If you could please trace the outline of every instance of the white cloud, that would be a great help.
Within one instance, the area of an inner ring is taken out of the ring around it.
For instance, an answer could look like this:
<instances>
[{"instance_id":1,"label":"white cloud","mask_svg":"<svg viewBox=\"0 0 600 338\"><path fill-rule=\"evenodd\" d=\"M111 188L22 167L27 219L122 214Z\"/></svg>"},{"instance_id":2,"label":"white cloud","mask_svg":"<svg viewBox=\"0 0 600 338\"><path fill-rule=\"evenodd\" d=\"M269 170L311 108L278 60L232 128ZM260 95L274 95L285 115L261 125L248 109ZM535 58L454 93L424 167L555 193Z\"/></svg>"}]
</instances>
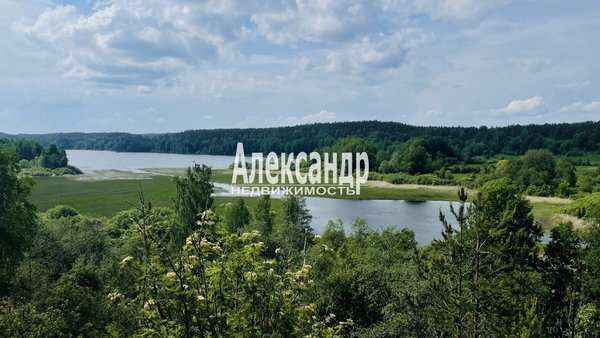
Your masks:
<instances>
[{"instance_id":1,"label":"white cloud","mask_svg":"<svg viewBox=\"0 0 600 338\"><path fill-rule=\"evenodd\" d=\"M367 34L376 30L378 25L376 13L379 9L376 2L365 0L354 0L341 2L333 1L304 0L295 2L289 1L277 1L270 3L251 16L251 20L258 27L258 32L269 40L278 44L295 43L301 40L317 42L346 41L351 40L355 37Z\"/></svg>"},{"instance_id":2,"label":"white cloud","mask_svg":"<svg viewBox=\"0 0 600 338\"><path fill-rule=\"evenodd\" d=\"M514 100L509 103L503 110L507 113L512 114L517 114L525 112L529 112L542 107L544 103L542 98L536 95L536 96L532 97L528 99L520 100Z\"/></svg>"},{"instance_id":3,"label":"white cloud","mask_svg":"<svg viewBox=\"0 0 600 338\"><path fill-rule=\"evenodd\" d=\"M222 30L218 33L216 27L204 26L207 13L200 11L191 4L176 4L159 1L134 2L123 0L114 0L109 5L96 7L89 15L79 12L74 5L59 5L48 8L36 18L33 23L28 24L23 20L13 25L13 30L22 34L43 49L51 51L59 60L59 65L63 67L65 77L87 81L100 86L143 86L156 85L160 80L171 78L184 71L185 67L216 58L226 49L227 35L232 36L233 27L217 27Z\"/></svg>"},{"instance_id":4,"label":"white cloud","mask_svg":"<svg viewBox=\"0 0 600 338\"><path fill-rule=\"evenodd\" d=\"M586 103L578 102L571 104L570 105L561 107L559 110L560 113L570 113L585 112L587 113L596 112L600 113L600 101L591 101L593 102Z\"/></svg>"},{"instance_id":5,"label":"white cloud","mask_svg":"<svg viewBox=\"0 0 600 338\"><path fill-rule=\"evenodd\" d=\"M346 2L307 0L299 1L280 0L262 3L237 0L198 2L179 0L167 2L156 0L133 2L126 0L113 0L105 2L98 2L91 8L89 14L72 5L57 5L46 9L33 20L22 20L13 25L13 30L21 34L42 49L49 51L58 60L64 77L89 83L97 87L118 89L129 86L136 88L154 87L168 84L172 78L181 78L184 73L220 64L241 61L258 66L254 53L243 50L244 44L253 39L265 39L270 43L294 48L301 42L315 43L311 57L301 50L281 60L283 66L291 67L292 81L300 73L317 68L321 71L343 71L350 73L397 68L406 62L408 50L431 41L431 36L418 29L408 27L404 21L381 19L392 14L384 3L367 0L353 0ZM273 61L273 55L264 54Z\"/></svg>"},{"instance_id":6,"label":"white cloud","mask_svg":"<svg viewBox=\"0 0 600 338\"><path fill-rule=\"evenodd\" d=\"M514 100L510 101L505 107L486 110L478 110L473 112L474 115L479 116L488 116L500 118L506 118L507 116L514 117L525 117L540 116L546 113L547 109L542 97L536 95L528 99Z\"/></svg>"},{"instance_id":7,"label":"white cloud","mask_svg":"<svg viewBox=\"0 0 600 338\"><path fill-rule=\"evenodd\" d=\"M341 51L332 52L327 55L327 63L324 68L327 71L333 72L342 70L346 70L352 73L359 73L365 71L370 71L379 69L383 70L397 68L407 62L406 55L410 49L429 42L433 39L430 35L424 34L421 30L412 28L407 28L390 35L385 35L367 36L350 44L345 50Z\"/></svg>"}]
</instances>

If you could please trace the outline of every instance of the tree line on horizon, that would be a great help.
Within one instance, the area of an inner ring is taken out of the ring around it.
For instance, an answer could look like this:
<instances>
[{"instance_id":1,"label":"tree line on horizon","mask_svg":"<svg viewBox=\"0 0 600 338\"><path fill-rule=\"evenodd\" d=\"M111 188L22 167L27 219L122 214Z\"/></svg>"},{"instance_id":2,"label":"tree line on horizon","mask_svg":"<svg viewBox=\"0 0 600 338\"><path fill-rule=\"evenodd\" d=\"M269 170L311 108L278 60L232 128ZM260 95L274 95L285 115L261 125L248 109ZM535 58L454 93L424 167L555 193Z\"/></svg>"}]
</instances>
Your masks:
<instances>
[{"instance_id":1,"label":"tree line on horizon","mask_svg":"<svg viewBox=\"0 0 600 338\"><path fill-rule=\"evenodd\" d=\"M365 121L322 123L284 127L231 129L207 129L189 130L177 133L149 134L109 133L68 133L0 135L4 137L36 139L46 146L53 143L67 149L108 150L122 152L148 152L219 155L235 155L237 142L244 142L245 148L251 151L267 153L271 151L291 153L308 152L332 145L342 139L352 137L362 138L373 144L377 151L385 150L418 137L438 137L444 140L457 159L468 163L478 156L489 157L499 154L523 155L527 150L545 148L558 155L575 156L590 152L600 152L600 121L533 125L514 125L502 127L449 127L413 126L397 122Z\"/></svg>"}]
</instances>

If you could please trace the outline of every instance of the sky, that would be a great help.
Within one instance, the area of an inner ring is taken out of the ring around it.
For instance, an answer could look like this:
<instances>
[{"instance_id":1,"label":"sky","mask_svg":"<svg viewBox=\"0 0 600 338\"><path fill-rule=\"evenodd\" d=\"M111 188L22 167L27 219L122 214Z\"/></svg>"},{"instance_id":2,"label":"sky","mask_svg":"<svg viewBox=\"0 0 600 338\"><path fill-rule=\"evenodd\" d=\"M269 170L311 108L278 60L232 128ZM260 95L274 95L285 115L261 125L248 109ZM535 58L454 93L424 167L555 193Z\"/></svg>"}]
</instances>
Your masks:
<instances>
[{"instance_id":1,"label":"sky","mask_svg":"<svg viewBox=\"0 0 600 338\"><path fill-rule=\"evenodd\" d=\"M136 133L174 132L192 129L267 127L322 122L365 120L395 121L415 125L452 126L495 126L600 120L600 1L524 0L340 0L100 0L96 1L6 0L0 1L0 133L24 133L120 131Z\"/></svg>"}]
</instances>

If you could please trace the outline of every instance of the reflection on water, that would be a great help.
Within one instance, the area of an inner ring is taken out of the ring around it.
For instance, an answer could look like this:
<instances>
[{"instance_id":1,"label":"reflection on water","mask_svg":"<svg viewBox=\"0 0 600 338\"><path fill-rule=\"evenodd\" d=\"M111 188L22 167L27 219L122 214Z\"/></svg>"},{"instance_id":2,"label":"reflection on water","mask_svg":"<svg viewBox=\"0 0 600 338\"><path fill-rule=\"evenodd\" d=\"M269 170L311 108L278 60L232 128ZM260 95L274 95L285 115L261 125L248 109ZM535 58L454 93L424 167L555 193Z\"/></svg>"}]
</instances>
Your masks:
<instances>
[{"instance_id":1,"label":"reflection on water","mask_svg":"<svg viewBox=\"0 0 600 338\"><path fill-rule=\"evenodd\" d=\"M342 219L346 233L349 234L351 230L350 226L353 220L358 217L365 218L372 229L382 230L388 227L406 227L413 230L415 234L415 238L419 244L430 242L433 238L440 238L442 227L438 216L440 210L450 216L449 201L415 201L393 200L350 200L308 197L306 201L313 217L311 225L317 233L321 233L329 219ZM455 202L455 206L459 204Z\"/></svg>"}]
</instances>

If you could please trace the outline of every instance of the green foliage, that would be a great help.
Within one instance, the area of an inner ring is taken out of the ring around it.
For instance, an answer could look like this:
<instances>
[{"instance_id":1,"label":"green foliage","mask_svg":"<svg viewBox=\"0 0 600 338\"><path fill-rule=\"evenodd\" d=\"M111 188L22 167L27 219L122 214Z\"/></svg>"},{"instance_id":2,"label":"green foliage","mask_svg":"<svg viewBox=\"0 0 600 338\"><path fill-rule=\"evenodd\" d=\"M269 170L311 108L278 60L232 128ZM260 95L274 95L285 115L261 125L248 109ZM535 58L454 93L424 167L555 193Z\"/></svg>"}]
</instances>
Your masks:
<instances>
[{"instance_id":1,"label":"green foliage","mask_svg":"<svg viewBox=\"0 0 600 338\"><path fill-rule=\"evenodd\" d=\"M543 275L543 281L548 290L544 303L546 308L544 312L546 313L544 328L548 336L574 336L577 330L576 325L576 314L581 302L580 293L581 295L580 277L583 267L582 255L583 251L581 234L574 230L572 223L562 223L552 229L551 234L552 239L545 248L546 264Z\"/></svg>"},{"instance_id":2,"label":"green foliage","mask_svg":"<svg viewBox=\"0 0 600 338\"><path fill-rule=\"evenodd\" d=\"M438 136L419 137L411 139L400 147L400 149L394 152L388 161L383 161L381 165L381 171L384 173L393 173L400 172L407 173L411 175L418 174L430 173L447 165L454 164L457 159L453 149L448 145L444 139Z\"/></svg>"},{"instance_id":3,"label":"green foliage","mask_svg":"<svg viewBox=\"0 0 600 338\"><path fill-rule=\"evenodd\" d=\"M336 153L338 161L341 161L341 153L352 153L354 154L359 153L366 152L369 158L369 169L373 170L377 168L377 148L374 143L367 139L360 137L346 137L338 140L332 145L323 147L321 150L322 153Z\"/></svg>"},{"instance_id":4,"label":"green foliage","mask_svg":"<svg viewBox=\"0 0 600 338\"><path fill-rule=\"evenodd\" d=\"M228 203L225 208L224 217L224 224L226 228L230 233L234 233L240 230L246 226L250 223L250 213L244 202L243 198L239 198L233 203Z\"/></svg>"},{"instance_id":5,"label":"green foliage","mask_svg":"<svg viewBox=\"0 0 600 338\"><path fill-rule=\"evenodd\" d=\"M66 205L58 205L46 211L46 217L50 218L51 219L59 219L63 217L73 217L78 215L79 214L77 210L70 206Z\"/></svg>"},{"instance_id":6,"label":"green foliage","mask_svg":"<svg viewBox=\"0 0 600 338\"><path fill-rule=\"evenodd\" d=\"M43 150L39 158L39 162L41 166L45 168L54 169L62 167L66 167L68 165L68 161L65 150L59 147L55 144L51 144Z\"/></svg>"},{"instance_id":7,"label":"green foliage","mask_svg":"<svg viewBox=\"0 0 600 338\"><path fill-rule=\"evenodd\" d=\"M210 168L190 168L184 177L176 180L181 200L177 211L146 200L140 191L140 204L109 219L93 219L67 205L56 205L37 218L38 229L26 235L11 265L6 298L0 299L0 336L58 336L239 337L502 337L594 337L600 330L600 231L599 222L579 232L569 223L560 224L552 230L551 240L545 247L540 243L541 229L532 218L530 205L515 182L506 177L484 183L470 205L466 190L458 189L458 205L451 206L451 215L440 214L442 234L434 242L418 247L412 230L395 228L373 231L364 219L355 219L348 235L341 221L328 221L321 236L312 236L311 217L302 198L290 195L281 201L263 197L259 199L230 199L212 210L201 208L211 203ZM11 160L0 168L2 196L14 198L9 209L0 209L2 220L19 221L19 213L26 204L26 197L6 187L24 184L16 177L15 149L0 153ZM573 211L594 221L598 196L590 193L574 203ZM511 171L510 159L487 169L487 174ZM554 175L569 181L569 163L563 167L558 161ZM532 163L549 163L544 152L532 155ZM7 248L2 236L0 250ZM14 206L15 195L21 204ZM434 176L447 176L439 171Z\"/></svg>"},{"instance_id":8,"label":"green foliage","mask_svg":"<svg viewBox=\"0 0 600 338\"><path fill-rule=\"evenodd\" d=\"M438 175L431 174L411 175L404 173L393 173L383 175L383 180L390 183L395 184L407 184L430 185L436 185L455 184L454 180L445 175L442 178Z\"/></svg>"},{"instance_id":9,"label":"green foliage","mask_svg":"<svg viewBox=\"0 0 600 338\"><path fill-rule=\"evenodd\" d=\"M325 226L323 233L321 237L322 238L322 242L330 247L334 250L338 250L344 243L346 238L342 221L338 219L337 221L329 220Z\"/></svg>"},{"instance_id":10,"label":"green foliage","mask_svg":"<svg viewBox=\"0 0 600 338\"><path fill-rule=\"evenodd\" d=\"M397 298L402 296L397 293L397 287L404 284L413 277L413 263L411 257L416 245L412 231L405 229L387 229L381 232L372 231L364 219L358 219L353 222L353 232L349 237L345 238L341 222L330 222L326 231L311 249L310 258L313 265L313 277L316 283L314 298L323 313L335 313L337 318L348 318L354 323L356 332L369 332L384 319Z\"/></svg>"},{"instance_id":11,"label":"green foliage","mask_svg":"<svg viewBox=\"0 0 600 338\"><path fill-rule=\"evenodd\" d=\"M259 231L264 235L268 237L271 233L273 229L274 219L274 215L271 209L271 202L270 195L264 195L260 197L260 198L255 208L254 213L254 218L258 225Z\"/></svg>"},{"instance_id":12,"label":"green foliage","mask_svg":"<svg viewBox=\"0 0 600 338\"><path fill-rule=\"evenodd\" d=\"M573 201L566 209L567 213L577 217L585 219L595 223L600 223L600 193L594 193L581 196Z\"/></svg>"},{"instance_id":13,"label":"green foliage","mask_svg":"<svg viewBox=\"0 0 600 338\"><path fill-rule=\"evenodd\" d=\"M50 314L52 323L57 326L52 335L69 336L73 337L84 336L90 337L97 336L107 336L106 325L109 317L107 308L102 290L102 281L92 266L78 263L66 274L62 275L55 285L47 300L48 310Z\"/></svg>"},{"instance_id":14,"label":"green foliage","mask_svg":"<svg viewBox=\"0 0 600 338\"><path fill-rule=\"evenodd\" d=\"M185 226L191 229L195 226L198 214L211 208L214 201L211 195L213 189L213 185L211 181L211 168L204 165L195 164L194 166L187 169L185 176L173 178L177 191L175 201L175 209Z\"/></svg>"},{"instance_id":15,"label":"green foliage","mask_svg":"<svg viewBox=\"0 0 600 338\"><path fill-rule=\"evenodd\" d=\"M14 275L14 271L25 252L31 245L37 229L37 223L34 206L29 202L28 197L33 182L26 179L17 179L16 159L17 157L13 149L0 144L0 260L0 297L6 294L11 281Z\"/></svg>"},{"instance_id":16,"label":"green foliage","mask_svg":"<svg viewBox=\"0 0 600 338\"><path fill-rule=\"evenodd\" d=\"M81 170L73 166L62 167L53 169L42 167L36 164L28 164L24 165L22 161L19 164L23 169L19 171L20 176L39 177L48 176L78 175L83 173Z\"/></svg>"},{"instance_id":17,"label":"green foliage","mask_svg":"<svg viewBox=\"0 0 600 338\"><path fill-rule=\"evenodd\" d=\"M78 168L68 165L68 161L65 150L53 143L45 149L38 141L23 139L19 139L14 141L0 140L0 146L13 148L16 150L19 173L20 176L53 176L72 175L83 174Z\"/></svg>"},{"instance_id":18,"label":"green foliage","mask_svg":"<svg viewBox=\"0 0 600 338\"><path fill-rule=\"evenodd\" d=\"M507 180L490 182L483 186L471 206L467 208L465 204L467 197L463 189L459 191L460 204L458 210L450 208L457 224L452 225L445 215L440 215L443 227L442 239L422 248L417 256L418 280L417 289L403 288L404 299L396 307L406 312L409 317L395 323L405 323L404 330L411 330L415 336L497 336L502 335L515 336L539 333L538 300L543 291L537 269L539 265L538 245L542 230L533 221L529 204Z\"/></svg>"},{"instance_id":19,"label":"green foliage","mask_svg":"<svg viewBox=\"0 0 600 338\"><path fill-rule=\"evenodd\" d=\"M137 224L138 233L145 249L136 256L125 257L120 264L123 275L133 280L133 285L110 292L109 298L117 311L131 313L134 317L130 324L135 326L118 334L141 334L151 336L301 336L309 335L334 336L335 329L317 319L315 306L305 301L305 295L313 286L314 282L309 279L310 266L305 266L296 271L280 270L277 263L278 259L265 261L261 256L265 245L259 241L260 233L256 232L228 235L219 240L214 232L215 216L210 210L200 216L197 230L191 233L180 251L168 253L160 240L162 227L151 226L150 218L142 217ZM145 212L151 211L144 207Z\"/></svg>"},{"instance_id":20,"label":"green foliage","mask_svg":"<svg viewBox=\"0 0 600 338\"><path fill-rule=\"evenodd\" d=\"M600 165L595 171L583 173L578 179L579 191L589 193L596 192L600 192Z\"/></svg>"},{"instance_id":21,"label":"green foliage","mask_svg":"<svg viewBox=\"0 0 600 338\"><path fill-rule=\"evenodd\" d=\"M600 225L596 224L589 227L583 234L583 265L586 267L582 273L581 284L582 290L585 296L584 300L588 303L591 303L594 307L596 309L600 308L600 229ZM596 311L595 319L600 320L600 313Z\"/></svg>"},{"instance_id":22,"label":"green foliage","mask_svg":"<svg viewBox=\"0 0 600 338\"><path fill-rule=\"evenodd\" d=\"M28 303L20 303L7 298L0 300L0 331L4 337L49 337L55 335L58 330L57 324L50 318L50 313L39 310L34 304Z\"/></svg>"},{"instance_id":23,"label":"green foliage","mask_svg":"<svg viewBox=\"0 0 600 338\"><path fill-rule=\"evenodd\" d=\"M42 145L38 142L33 140L20 139L15 141L19 154L19 159L30 161L35 159L42 154L43 149L44 149Z\"/></svg>"},{"instance_id":24,"label":"green foliage","mask_svg":"<svg viewBox=\"0 0 600 338\"><path fill-rule=\"evenodd\" d=\"M477 179L481 184L492 179L497 179L502 178L507 179L518 188L520 192L525 192L530 195L545 196L552 196L556 195L567 197L573 194L576 182L575 167L573 163L567 160L562 160L557 163L552 153L546 149L540 149L536 150L528 150L522 157L514 158L508 160L504 159L497 162L494 168L483 167L481 176Z\"/></svg>"},{"instance_id":25,"label":"green foliage","mask_svg":"<svg viewBox=\"0 0 600 338\"><path fill-rule=\"evenodd\" d=\"M283 220L275 230L274 239L277 247L279 247L283 255L287 258L299 258L299 253L302 253L304 262L306 262L306 252L307 248L312 242L313 234L313 230L309 225L312 218L306 205L305 199L301 197L292 195L288 195L283 200L284 209Z\"/></svg>"}]
</instances>

